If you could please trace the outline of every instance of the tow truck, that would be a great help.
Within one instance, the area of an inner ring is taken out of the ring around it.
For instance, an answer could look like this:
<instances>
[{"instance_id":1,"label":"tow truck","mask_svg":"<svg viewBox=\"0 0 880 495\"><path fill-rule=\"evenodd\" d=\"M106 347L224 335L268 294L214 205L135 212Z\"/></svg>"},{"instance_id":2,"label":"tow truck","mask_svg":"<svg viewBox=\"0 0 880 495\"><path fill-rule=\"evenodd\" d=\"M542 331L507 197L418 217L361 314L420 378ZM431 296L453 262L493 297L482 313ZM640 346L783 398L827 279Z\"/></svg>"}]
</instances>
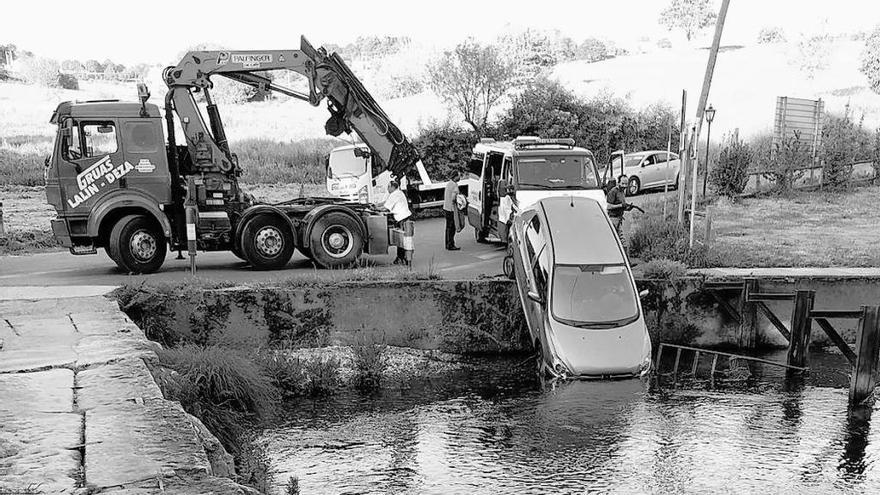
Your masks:
<instances>
[{"instance_id":1,"label":"tow truck","mask_svg":"<svg viewBox=\"0 0 880 495\"><path fill-rule=\"evenodd\" d=\"M164 122L157 105L149 103L149 88L138 84L139 102L97 101L59 103L50 120L57 128L56 140L45 170L47 199L58 215L51 223L54 236L74 254L94 254L101 247L124 272L149 273L159 270L169 249L182 252L190 239L200 251L230 251L259 271L285 267L296 249L322 267L350 266L362 253L386 254L390 244L403 244L392 232L388 213L371 204L330 197L299 198L275 204L256 203L238 184L242 170L229 144L218 108L211 96L213 76L221 76L253 87L299 99L317 107L324 99L331 115L324 128L329 135L355 132L369 149L375 167L402 178L419 160L416 150L336 53L315 48L302 36L300 50L194 51L186 53L177 65L165 69L162 76L168 88L164 101ZM308 94L282 86L262 74L275 70L290 70L308 78ZM204 116L195 97L202 92L206 104ZM175 127L181 130L186 143L177 145ZM187 223L186 202L197 210Z\"/></svg>"}]
</instances>

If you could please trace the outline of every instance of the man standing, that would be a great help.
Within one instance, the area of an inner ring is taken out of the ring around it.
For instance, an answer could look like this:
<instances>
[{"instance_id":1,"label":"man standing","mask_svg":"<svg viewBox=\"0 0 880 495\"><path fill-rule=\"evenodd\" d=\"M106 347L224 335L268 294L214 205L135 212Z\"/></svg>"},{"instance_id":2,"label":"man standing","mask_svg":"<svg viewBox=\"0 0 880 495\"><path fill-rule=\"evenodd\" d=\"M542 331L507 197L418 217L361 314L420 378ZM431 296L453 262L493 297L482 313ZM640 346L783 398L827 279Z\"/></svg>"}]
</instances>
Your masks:
<instances>
[{"instance_id":1,"label":"man standing","mask_svg":"<svg viewBox=\"0 0 880 495\"><path fill-rule=\"evenodd\" d=\"M627 206L625 195L628 183L627 176L621 175L616 181L613 177L609 179L609 188L606 198L608 215L622 243L623 241L623 226L624 216Z\"/></svg>"},{"instance_id":2,"label":"man standing","mask_svg":"<svg viewBox=\"0 0 880 495\"><path fill-rule=\"evenodd\" d=\"M452 174L449 181L445 187L444 202L443 207L445 218L445 246L447 250L454 251L461 249L456 246L454 238L456 233L455 216L457 213L457 196L459 192L458 182L460 178L460 174L456 169Z\"/></svg>"},{"instance_id":3,"label":"man standing","mask_svg":"<svg viewBox=\"0 0 880 495\"><path fill-rule=\"evenodd\" d=\"M383 206L391 212L395 222L399 228L403 229L404 222L410 218L411 214L405 194L401 191L397 180L393 180L389 182L387 190L389 194ZM406 264L405 253L404 248L396 247L396 258L393 263L396 264Z\"/></svg>"}]
</instances>

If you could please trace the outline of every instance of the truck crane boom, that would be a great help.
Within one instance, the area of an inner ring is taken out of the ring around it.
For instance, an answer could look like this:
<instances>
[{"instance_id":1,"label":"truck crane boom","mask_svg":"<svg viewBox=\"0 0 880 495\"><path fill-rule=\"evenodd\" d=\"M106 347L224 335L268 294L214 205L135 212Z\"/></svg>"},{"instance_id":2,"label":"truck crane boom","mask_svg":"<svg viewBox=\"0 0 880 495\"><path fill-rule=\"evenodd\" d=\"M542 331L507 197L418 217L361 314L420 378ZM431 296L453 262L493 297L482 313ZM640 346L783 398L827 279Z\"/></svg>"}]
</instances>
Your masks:
<instances>
[{"instance_id":1,"label":"truck crane boom","mask_svg":"<svg viewBox=\"0 0 880 495\"><path fill-rule=\"evenodd\" d=\"M183 125L191 155L196 158L196 147L200 148L200 156L207 157L206 147L220 172L231 174L237 169L234 156L230 153L219 113L210 96L213 85L210 77L217 75L266 91L272 91L305 101L316 107L326 98L331 116L324 127L327 134L335 136L354 131L369 148L380 170L389 170L395 177L402 177L419 163L418 154L413 145L391 120L337 53L328 54L324 48L315 49L305 37L301 37L301 50L195 51L187 53L176 66L167 68L163 75L169 90L165 107L173 106ZM284 87L258 73L271 70L289 70L305 76L310 86L307 94ZM203 91L206 96L210 130L205 124L193 96L193 91ZM423 175L421 166L418 175Z\"/></svg>"}]
</instances>

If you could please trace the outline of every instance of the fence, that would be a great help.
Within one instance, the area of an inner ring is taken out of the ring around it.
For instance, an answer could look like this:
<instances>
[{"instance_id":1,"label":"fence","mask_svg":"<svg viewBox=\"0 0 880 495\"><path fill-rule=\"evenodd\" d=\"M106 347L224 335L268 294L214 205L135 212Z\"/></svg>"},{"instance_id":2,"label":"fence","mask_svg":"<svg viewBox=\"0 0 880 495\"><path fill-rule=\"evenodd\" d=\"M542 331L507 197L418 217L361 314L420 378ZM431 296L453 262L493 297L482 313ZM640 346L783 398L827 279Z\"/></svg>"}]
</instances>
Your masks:
<instances>
[{"instance_id":1,"label":"fence","mask_svg":"<svg viewBox=\"0 0 880 495\"><path fill-rule=\"evenodd\" d=\"M793 176L793 189L811 189L815 188L822 189L824 185L824 165L819 165L790 169ZM770 171L753 171L748 173L749 177L745 192L746 195L775 190L775 182L767 178L776 172ZM848 165L850 171L848 183L854 183L869 182L875 179L875 170L871 161L860 160Z\"/></svg>"}]
</instances>

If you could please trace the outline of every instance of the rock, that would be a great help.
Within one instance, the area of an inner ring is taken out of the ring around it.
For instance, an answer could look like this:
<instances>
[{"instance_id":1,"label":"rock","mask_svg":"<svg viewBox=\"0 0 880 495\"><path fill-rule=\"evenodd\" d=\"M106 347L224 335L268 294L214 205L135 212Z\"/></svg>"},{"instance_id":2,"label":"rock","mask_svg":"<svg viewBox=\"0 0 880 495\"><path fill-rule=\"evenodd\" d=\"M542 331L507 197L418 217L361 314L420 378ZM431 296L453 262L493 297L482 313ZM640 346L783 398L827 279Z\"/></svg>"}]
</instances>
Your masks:
<instances>
[{"instance_id":1,"label":"rock","mask_svg":"<svg viewBox=\"0 0 880 495\"><path fill-rule=\"evenodd\" d=\"M211 474L215 476L230 478L235 477L235 465L233 456L226 451L222 444L208 429L199 419L191 415L187 414L194 429L209 460L211 467Z\"/></svg>"}]
</instances>

